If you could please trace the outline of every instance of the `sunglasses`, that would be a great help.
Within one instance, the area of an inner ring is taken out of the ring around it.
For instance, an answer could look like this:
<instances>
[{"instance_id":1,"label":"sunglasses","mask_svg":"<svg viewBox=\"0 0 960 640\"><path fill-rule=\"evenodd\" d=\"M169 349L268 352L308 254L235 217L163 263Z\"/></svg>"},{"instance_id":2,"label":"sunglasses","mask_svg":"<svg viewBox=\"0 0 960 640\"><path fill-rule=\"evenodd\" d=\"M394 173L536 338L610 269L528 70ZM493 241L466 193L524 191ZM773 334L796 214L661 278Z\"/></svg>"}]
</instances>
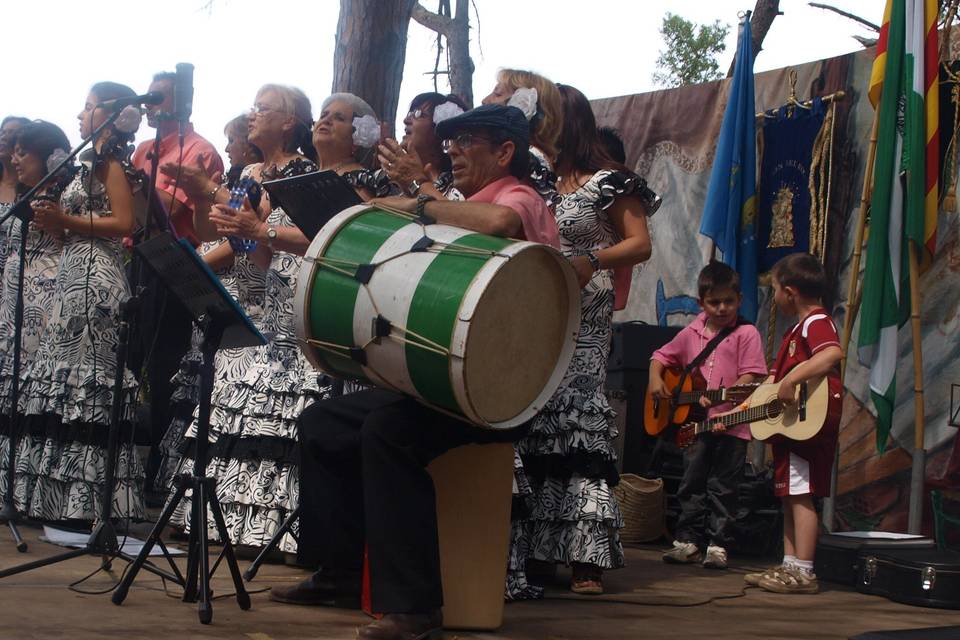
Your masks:
<instances>
[{"instance_id":1,"label":"sunglasses","mask_svg":"<svg viewBox=\"0 0 960 640\"><path fill-rule=\"evenodd\" d=\"M410 111L406 114L406 118L415 119L415 120L432 118L432 110L418 108Z\"/></svg>"},{"instance_id":2,"label":"sunglasses","mask_svg":"<svg viewBox=\"0 0 960 640\"><path fill-rule=\"evenodd\" d=\"M442 148L445 153L449 153L451 147L455 144L462 150L466 150L468 149L478 142L491 142L488 138L468 133L464 133L452 138L442 140Z\"/></svg>"}]
</instances>

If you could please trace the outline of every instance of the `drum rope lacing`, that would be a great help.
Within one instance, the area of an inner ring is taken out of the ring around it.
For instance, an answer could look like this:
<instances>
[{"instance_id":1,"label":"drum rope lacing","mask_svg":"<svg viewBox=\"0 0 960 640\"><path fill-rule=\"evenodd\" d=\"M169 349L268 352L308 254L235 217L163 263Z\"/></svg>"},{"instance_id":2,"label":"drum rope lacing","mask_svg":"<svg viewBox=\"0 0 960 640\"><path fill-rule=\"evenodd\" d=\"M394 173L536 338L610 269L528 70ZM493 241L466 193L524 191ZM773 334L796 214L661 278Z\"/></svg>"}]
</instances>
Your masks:
<instances>
[{"instance_id":1,"label":"drum rope lacing","mask_svg":"<svg viewBox=\"0 0 960 640\"><path fill-rule=\"evenodd\" d=\"M411 248L374 263L362 263L323 256L317 256L312 260L321 267L359 281L379 319L384 318L368 285L370 277L377 268L391 261L416 252L427 252L448 255L457 255L467 257L502 257L508 259L511 257L496 251L441 242L430 238L426 232L427 222L410 213L397 209L385 207L381 204L379 208L392 215L413 221L417 221L423 231L421 241L416 242ZM406 327L389 323L390 331L381 335L374 333L364 344L357 347L308 338L304 341L310 345L342 357L352 358L356 350L365 351L368 346L377 343L382 336L447 358L451 356L450 349ZM380 373L363 362L376 375L382 379ZM423 239L429 240L429 244L421 244Z\"/></svg>"}]
</instances>

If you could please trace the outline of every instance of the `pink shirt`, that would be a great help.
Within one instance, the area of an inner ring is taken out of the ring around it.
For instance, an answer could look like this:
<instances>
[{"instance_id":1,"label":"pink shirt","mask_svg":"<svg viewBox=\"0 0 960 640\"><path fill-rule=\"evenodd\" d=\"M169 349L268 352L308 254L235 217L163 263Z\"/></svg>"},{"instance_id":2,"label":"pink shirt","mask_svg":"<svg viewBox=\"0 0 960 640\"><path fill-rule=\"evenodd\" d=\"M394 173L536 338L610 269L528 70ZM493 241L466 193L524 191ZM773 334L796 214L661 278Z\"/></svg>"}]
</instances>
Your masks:
<instances>
[{"instance_id":1,"label":"pink shirt","mask_svg":"<svg viewBox=\"0 0 960 640\"><path fill-rule=\"evenodd\" d=\"M760 335L756 327L750 324L743 324L738 327L719 344L699 369L709 389L731 386L741 375L750 374L765 376L769 373L764 357ZM683 368L697 356L715 334L705 335L706 314L701 312L692 323L680 331L668 344L654 352L652 358L670 368ZM743 439L750 439L749 425L737 425L728 429L727 433ZM732 409L730 402L708 408L708 417Z\"/></svg>"},{"instance_id":2,"label":"pink shirt","mask_svg":"<svg viewBox=\"0 0 960 640\"><path fill-rule=\"evenodd\" d=\"M523 239L560 248L559 234L554 216L550 211L539 194L533 189L512 176L506 176L487 185L467 199L469 201L496 204L509 207L521 218Z\"/></svg>"},{"instance_id":3,"label":"pink shirt","mask_svg":"<svg viewBox=\"0 0 960 640\"><path fill-rule=\"evenodd\" d=\"M218 153L211 143L195 132L191 123L187 128L184 138L183 156L181 165L193 167L201 166L213 181L219 183L224 171L224 165ZM178 236L187 238L195 245L199 244L194 231L192 217L195 206L193 200L186 195L182 188L174 188L175 179L166 176L158 171L157 180L157 190L168 194L167 198L160 198L169 209L171 195L188 210L174 217L171 221ZM160 141L158 167L168 163L177 164L180 159L179 133L175 132L164 137ZM132 162L135 167L144 171L149 176L151 163L150 157L153 147L153 140L141 143L133 154Z\"/></svg>"}]
</instances>

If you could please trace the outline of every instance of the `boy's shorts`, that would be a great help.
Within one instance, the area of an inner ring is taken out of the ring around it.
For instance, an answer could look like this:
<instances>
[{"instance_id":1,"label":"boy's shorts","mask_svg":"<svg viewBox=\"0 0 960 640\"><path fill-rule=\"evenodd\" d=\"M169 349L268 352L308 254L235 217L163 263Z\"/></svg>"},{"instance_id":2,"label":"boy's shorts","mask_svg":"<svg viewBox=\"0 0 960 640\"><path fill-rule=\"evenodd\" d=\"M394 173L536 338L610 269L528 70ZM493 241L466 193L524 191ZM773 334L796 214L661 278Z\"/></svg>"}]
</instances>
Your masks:
<instances>
[{"instance_id":1,"label":"boy's shorts","mask_svg":"<svg viewBox=\"0 0 960 640\"><path fill-rule=\"evenodd\" d=\"M784 438L779 438L773 442L774 472L774 492L777 497L800 495L809 495L817 497L826 497L830 495L832 470L837 444L839 421L828 418L828 422L815 437L805 441L795 441Z\"/></svg>"}]
</instances>

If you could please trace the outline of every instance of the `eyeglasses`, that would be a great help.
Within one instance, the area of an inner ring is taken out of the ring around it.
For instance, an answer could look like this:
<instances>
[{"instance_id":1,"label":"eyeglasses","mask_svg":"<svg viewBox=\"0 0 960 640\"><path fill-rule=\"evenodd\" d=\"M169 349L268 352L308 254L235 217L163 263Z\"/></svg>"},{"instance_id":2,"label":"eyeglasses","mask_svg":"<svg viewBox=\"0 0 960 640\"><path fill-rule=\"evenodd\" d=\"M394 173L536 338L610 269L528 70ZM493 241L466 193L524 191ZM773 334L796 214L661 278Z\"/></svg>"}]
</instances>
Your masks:
<instances>
[{"instance_id":1,"label":"eyeglasses","mask_svg":"<svg viewBox=\"0 0 960 640\"><path fill-rule=\"evenodd\" d=\"M452 146L455 144L462 150L467 150L476 143L482 141L489 142L489 139L476 135L468 133L464 133L450 139L444 139L442 142L442 148L445 153L449 153Z\"/></svg>"},{"instance_id":2,"label":"eyeglasses","mask_svg":"<svg viewBox=\"0 0 960 640\"><path fill-rule=\"evenodd\" d=\"M411 110L406 114L406 118L415 119L425 119L433 117L432 110L429 110L420 108L420 109Z\"/></svg>"},{"instance_id":3,"label":"eyeglasses","mask_svg":"<svg viewBox=\"0 0 960 640\"><path fill-rule=\"evenodd\" d=\"M278 112L282 110L277 108L267 106L260 104L255 104L250 110L250 114L254 116L258 116L263 115L267 113L274 112Z\"/></svg>"}]
</instances>

